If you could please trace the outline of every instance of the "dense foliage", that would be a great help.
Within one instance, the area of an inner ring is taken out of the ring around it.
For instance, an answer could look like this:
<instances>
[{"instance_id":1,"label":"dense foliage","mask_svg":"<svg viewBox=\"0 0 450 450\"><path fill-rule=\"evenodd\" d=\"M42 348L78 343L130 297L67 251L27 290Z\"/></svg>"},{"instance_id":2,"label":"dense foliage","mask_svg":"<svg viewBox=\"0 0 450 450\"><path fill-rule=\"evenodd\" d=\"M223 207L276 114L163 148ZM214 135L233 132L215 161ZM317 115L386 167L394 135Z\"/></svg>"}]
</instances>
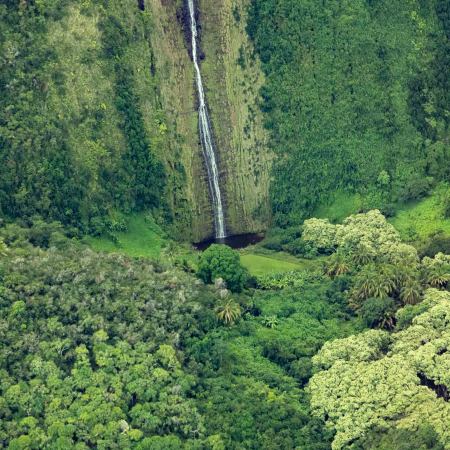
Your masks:
<instances>
[{"instance_id":1,"label":"dense foliage","mask_svg":"<svg viewBox=\"0 0 450 450\"><path fill-rule=\"evenodd\" d=\"M119 254L99 254L63 234L61 223L48 224L37 218L26 227L9 224L0 227L0 447L18 449L100 448L173 449L274 449L329 450L332 434L322 428L322 421L309 415L309 397L302 389L312 374L311 358L328 339L345 337L364 329L346 300L343 284L317 274L303 277L303 282L289 287L232 294L224 289L224 285L206 285L192 275L159 260L131 259ZM227 322L219 316L226 303L240 313Z\"/></svg>"},{"instance_id":2,"label":"dense foliage","mask_svg":"<svg viewBox=\"0 0 450 450\"><path fill-rule=\"evenodd\" d=\"M5 215L23 218L38 214L46 220L57 220L66 225L75 226L86 232L98 232L103 230L117 210L124 212L156 208L170 221L164 191L166 180L163 164L157 155L157 143L150 140L165 130L163 113L154 105L155 113L160 119L151 130L144 127L140 103L135 91L133 52L143 43L149 48L149 18L136 9L118 9L114 2L81 2L62 0L53 2L29 2L9 1L0 5L1 30L0 37L0 212ZM154 93L153 82L149 79L148 88Z\"/></svg>"},{"instance_id":3,"label":"dense foliage","mask_svg":"<svg viewBox=\"0 0 450 450\"><path fill-rule=\"evenodd\" d=\"M37 216L22 226L0 223L0 446L16 449L103 448L248 450L271 449L323 450L355 448L408 450L428 448L438 450L449 447L446 330L450 300L450 255L441 254L420 261L414 248L402 243L398 234L377 211L348 217L342 225L334 225L325 220L309 219L296 233L311 254L325 251L332 254L309 270L267 274L244 284L245 273L236 251L224 246L211 247L199 263L197 276L212 284L204 284L182 265L174 266L175 243L167 244L167 261L128 258L122 254L97 254L67 234L59 222L48 224Z\"/></svg>"},{"instance_id":4,"label":"dense foliage","mask_svg":"<svg viewBox=\"0 0 450 450\"><path fill-rule=\"evenodd\" d=\"M312 362L319 371L311 380L309 389L312 393L312 405L314 413L325 418L328 424L337 431L333 444L333 450L345 448L351 442L365 437L371 428L387 429L394 428L414 431L425 425L433 427L435 431L430 437L437 436L444 448L448 448L450 441L449 405L448 348L450 293L429 289L425 294L422 312L413 319L411 325L403 330L392 334L382 331L372 331L345 339L326 343Z\"/></svg>"},{"instance_id":5,"label":"dense foliage","mask_svg":"<svg viewBox=\"0 0 450 450\"><path fill-rule=\"evenodd\" d=\"M169 148L151 37L153 17L131 0L5 0L0 6L0 173L0 221L0 447L14 450L61 449L212 450L399 450L450 449L450 239L440 232L416 248L406 243L383 215L395 215L395 203L424 199L439 180L449 181L450 69L450 2L446 0L371 0L365 1L253 0L249 7L248 32L266 75L260 106L275 157L270 195L276 226L256 248L263 253L282 251L304 258L302 270L279 271L252 278L241 262L239 252L224 245L213 245L198 258L168 239L172 213L181 217L188 201L180 192L186 176L182 162L164 160ZM111 236L119 251L127 226L126 213L148 211L145 222L159 237L154 252L165 259L132 258L120 253L96 253L79 239L86 233ZM359 199L361 212L342 221L310 218L316 206L341 195ZM450 193L442 197L443 219L450 217ZM244 71L246 62L241 47L239 63ZM242 20L237 7L234 20Z\"/></svg>"},{"instance_id":6,"label":"dense foliage","mask_svg":"<svg viewBox=\"0 0 450 450\"><path fill-rule=\"evenodd\" d=\"M361 209L380 207L393 201L405 201L426 196L432 180L426 178L448 179L448 167L445 163L450 151L447 140L449 120L449 91L446 75L450 63L449 26L449 8L447 0L419 1L382 0L358 2L275 0L254 0L251 5L247 29L266 75L266 81L260 92L262 98L261 107L266 126L271 132L271 146L278 156L273 172L274 178L271 188L271 200L276 223L280 226L299 224L311 214L317 204L333 197L337 190L362 194Z\"/></svg>"}]
</instances>

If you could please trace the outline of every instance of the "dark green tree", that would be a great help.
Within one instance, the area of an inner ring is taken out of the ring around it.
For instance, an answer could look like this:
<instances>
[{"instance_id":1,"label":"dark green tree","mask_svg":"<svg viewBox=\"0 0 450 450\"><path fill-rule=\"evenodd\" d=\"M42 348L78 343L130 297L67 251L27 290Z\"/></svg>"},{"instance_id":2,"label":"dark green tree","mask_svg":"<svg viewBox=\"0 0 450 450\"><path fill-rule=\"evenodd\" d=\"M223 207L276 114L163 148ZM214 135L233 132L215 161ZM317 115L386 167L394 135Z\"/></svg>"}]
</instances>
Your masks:
<instances>
[{"instance_id":1,"label":"dark green tree","mask_svg":"<svg viewBox=\"0 0 450 450\"><path fill-rule=\"evenodd\" d=\"M242 266L239 253L228 246L213 244L204 252L198 266L197 276L208 284L212 283L216 278L221 278L226 282L229 289L234 292L241 292L246 281L247 277L247 270Z\"/></svg>"}]
</instances>

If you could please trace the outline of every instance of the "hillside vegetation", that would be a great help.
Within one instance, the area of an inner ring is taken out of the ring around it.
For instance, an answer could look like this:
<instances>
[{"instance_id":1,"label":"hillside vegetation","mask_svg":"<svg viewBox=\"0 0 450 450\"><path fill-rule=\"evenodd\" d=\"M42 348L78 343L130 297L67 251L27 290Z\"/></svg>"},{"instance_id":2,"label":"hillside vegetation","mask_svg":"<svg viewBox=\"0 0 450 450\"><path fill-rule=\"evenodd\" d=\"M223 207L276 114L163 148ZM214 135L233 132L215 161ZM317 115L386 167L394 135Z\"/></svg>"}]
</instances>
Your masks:
<instances>
[{"instance_id":1,"label":"hillside vegetation","mask_svg":"<svg viewBox=\"0 0 450 450\"><path fill-rule=\"evenodd\" d=\"M450 130L450 0L196 0L199 55L214 134L228 232L266 231L264 240L241 250L215 243L201 253L191 245L214 234L209 188L199 142L195 87L186 4L180 0L3 0L0 11L0 450L450 450Z\"/></svg>"},{"instance_id":2,"label":"hillside vegetation","mask_svg":"<svg viewBox=\"0 0 450 450\"><path fill-rule=\"evenodd\" d=\"M377 208L390 215L398 204L421 199L441 181L450 181L447 160L449 156L448 129L450 115L447 73L450 59L448 1L409 1L333 2L257 0L251 3L232 1L215 6L204 0L197 7L205 28L199 31L206 90L219 145L217 149L229 228L238 232L261 230L272 222L281 227L296 225L316 212L339 221L350 213ZM116 215L153 210L154 217L177 239L200 240L212 234L211 203L197 135L194 83L183 2L145 4L142 12L134 2L60 0L53 2L20 2L12 0L1 4L0 61L1 66L0 129L0 213L13 218L39 216L93 234L115 230Z\"/></svg>"},{"instance_id":3,"label":"hillside vegetation","mask_svg":"<svg viewBox=\"0 0 450 450\"><path fill-rule=\"evenodd\" d=\"M169 263L149 258L133 259L120 254L97 253L75 241L63 237L61 225L37 222L30 229L8 224L0 229L0 447L15 449L112 449L119 448L152 449L270 449L274 448L329 449L331 434L322 427L321 422L308 414L309 400L302 387L311 374L311 357L326 340L333 337L342 338L362 329L361 322L344 302L341 289L330 279L318 284L318 278L310 278L304 288L296 287L285 290L264 292L246 289L242 294L228 293L224 303L221 290L203 283ZM231 324L217 318L231 306L239 312Z\"/></svg>"},{"instance_id":4,"label":"hillside vegetation","mask_svg":"<svg viewBox=\"0 0 450 450\"><path fill-rule=\"evenodd\" d=\"M41 215L45 218L94 232L105 226L105 218L116 210L127 212L156 208L166 214L170 213L163 189L167 182L164 168L160 155L164 130L164 114L154 102L154 114L160 114L152 129L146 129L136 93L136 78L145 77L149 93L157 83L147 62L151 60L151 50L141 37L149 34L150 22L148 17L133 9L123 16L124 10L115 7L115 3L57 1L53 2L11 2L1 5L1 85L0 190L2 213L14 217Z\"/></svg>"},{"instance_id":5,"label":"hillside vegetation","mask_svg":"<svg viewBox=\"0 0 450 450\"><path fill-rule=\"evenodd\" d=\"M282 226L298 224L311 215L318 204L334 200L334 193L339 189L344 197L357 193L361 196L360 209L380 208L388 204L417 198L437 180L448 180L448 127L450 120L448 72L450 57L450 34L449 5L446 0L420 1L338 1L255 0L250 10L247 31L252 39L266 75L265 85L260 89L263 100L260 106L267 128L271 133L271 147L278 157L273 173L274 179L271 186L271 201L276 224Z\"/></svg>"}]
</instances>

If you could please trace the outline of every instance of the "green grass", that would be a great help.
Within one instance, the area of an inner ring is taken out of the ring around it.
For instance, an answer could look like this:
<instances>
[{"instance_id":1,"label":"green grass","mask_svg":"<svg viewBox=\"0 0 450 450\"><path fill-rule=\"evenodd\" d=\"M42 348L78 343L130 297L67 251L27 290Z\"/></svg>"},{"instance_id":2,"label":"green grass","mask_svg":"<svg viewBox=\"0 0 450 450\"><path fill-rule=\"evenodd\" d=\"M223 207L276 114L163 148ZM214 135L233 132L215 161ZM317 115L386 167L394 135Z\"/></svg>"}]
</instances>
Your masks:
<instances>
[{"instance_id":1,"label":"green grass","mask_svg":"<svg viewBox=\"0 0 450 450\"><path fill-rule=\"evenodd\" d=\"M122 246L117 246L112 240L105 236L97 237L87 237L86 241L95 251L118 252L122 252L133 257L139 257L143 256L150 257L159 257L161 250L164 243L164 239L154 231L150 230L143 214L130 216L127 222L128 228L127 232L117 232L116 234Z\"/></svg>"},{"instance_id":2,"label":"green grass","mask_svg":"<svg viewBox=\"0 0 450 450\"><path fill-rule=\"evenodd\" d=\"M387 219L400 233L403 240L410 241L420 239L425 237L432 233L442 230L444 234L450 235L450 219L445 219L443 209L443 198L448 189L448 183L442 183L433 190L430 197L424 199L419 202L412 202L398 207L395 217Z\"/></svg>"},{"instance_id":3,"label":"green grass","mask_svg":"<svg viewBox=\"0 0 450 450\"><path fill-rule=\"evenodd\" d=\"M300 260L300 258L296 264L285 260L252 254L242 255L241 260L242 264L250 271L251 275L257 276L272 272L277 272L297 270L311 270L316 266L316 261L306 260Z\"/></svg>"},{"instance_id":4,"label":"green grass","mask_svg":"<svg viewBox=\"0 0 450 450\"><path fill-rule=\"evenodd\" d=\"M327 218L332 222L341 222L349 216L358 212L361 206L361 200L358 194L351 195L346 193L338 192L332 204L320 204L315 210L312 216L320 219Z\"/></svg>"}]
</instances>

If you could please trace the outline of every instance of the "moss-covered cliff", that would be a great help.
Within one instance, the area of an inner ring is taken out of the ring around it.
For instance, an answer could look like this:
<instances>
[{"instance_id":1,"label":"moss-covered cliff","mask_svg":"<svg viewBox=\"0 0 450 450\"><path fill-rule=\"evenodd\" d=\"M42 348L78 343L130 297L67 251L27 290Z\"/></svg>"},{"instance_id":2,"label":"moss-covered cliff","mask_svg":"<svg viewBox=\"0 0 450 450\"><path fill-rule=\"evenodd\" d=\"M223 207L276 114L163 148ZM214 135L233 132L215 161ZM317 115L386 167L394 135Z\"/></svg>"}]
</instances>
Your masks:
<instances>
[{"instance_id":1,"label":"moss-covered cliff","mask_svg":"<svg viewBox=\"0 0 450 450\"><path fill-rule=\"evenodd\" d=\"M267 227L270 216L268 197L270 158L267 148L267 135L262 126L259 110L256 103L263 77L258 60L252 58L252 49L245 32L247 0L225 0L218 2L210 0L202 0L197 5L198 20L201 52L201 68L212 122L220 176L220 184L225 203L227 234L234 234L259 231ZM182 2L148 1L151 14L156 18L156 26L152 34L157 68L160 72L160 86L163 104L173 130L169 144L172 153L177 152L186 170L186 191L192 219L193 239L202 239L213 235L212 213L204 163L198 137L194 72L190 54L190 36L186 5Z\"/></svg>"},{"instance_id":2,"label":"moss-covered cliff","mask_svg":"<svg viewBox=\"0 0 450 450\"><path fill-rule=\"evenodd\" d=\"M161 106L166 115L168 128L164 158L172 173L176 164L182 163L185 178L177 185L169 186L168 194L171 198L175 218L184 237L196 242L214 235L214 222L206 169L203 159L197 128L196 95L194 79L194 68L189 55L189 47L183 27L183 2L163 1L146 1L145 5L152 19L152 44L155 70L158 74L158 88L160 92Z\"/></svg>"},{"instance_id":3,"label":"moss-covered cliff","mask_svg":"<svg viewBox=\"0 0 450 450\"><path fill-rule=\"evenodd\" d=\"M52 2L19 2L0 8L2 27L0 31L0 118L0 214L23 218L38 214L48 220L56 220L90 233L99 233L116 222L117 213L152 210L157 220L171 227L173 234L183 239L198 241L214 235L213 215L206 170L198 135L197 102L186 5L182 0L125 0L118 2L111 0L59 0ZM198 5L205 58L202 64L216 140L222 191L226 201L227 226L229 234L254 231L264 228L268 219L266 137L256 116L255 95L261 78L256 61L249 61L250 49L244 29L244 3L205 1Z\"/></svg>"},{"instance_id":4,"label":"moss-covered cliff","mask_svg":"<svg viewBox=\"0 0 450 450\"><path fill-rule=\"evenodd\" d=\"M253 50L245 30L249 0L199 0L198 5L201 43L204 59L201 63L207 98L211 114L218 153L219 168L221 172L221 187L225 197L227 228L230 234L237 234L265 229L270 219L270 207L268 199L269 175L271 156L267 147L268 136L262 125L261 113L257 105L259 88L263 84L264 76L260 69L259 59L253 57Z\"/></svg>"}]
</instances>

